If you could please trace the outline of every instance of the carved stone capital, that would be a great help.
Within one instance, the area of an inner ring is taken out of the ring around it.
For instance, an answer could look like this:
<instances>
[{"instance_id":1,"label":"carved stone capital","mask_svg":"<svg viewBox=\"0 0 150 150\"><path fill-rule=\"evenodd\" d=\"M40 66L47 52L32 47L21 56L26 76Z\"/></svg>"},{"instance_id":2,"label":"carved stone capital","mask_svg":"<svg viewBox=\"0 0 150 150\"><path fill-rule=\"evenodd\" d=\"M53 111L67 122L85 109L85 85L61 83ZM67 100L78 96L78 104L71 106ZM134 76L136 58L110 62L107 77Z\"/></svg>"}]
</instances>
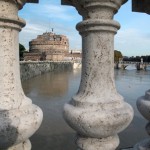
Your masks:
<instances>
[{"instance_id":1,"label":"carved stone capital","mask_svg":"<svg viewBox=\"0 0 150 150\"><path fill-rule=\"evenodd\" d=\"M19 31L21 31L21 30L25 25L25 21L22 19L18 17L18 6L21 7L22 7L24 3L22 2L24 1L20 1L19 3L15 0L7 1L9 0L1 0L0 11L1 9L0 16L0 27L3 27L15 29Z\"/></svg>"},{"instance_id":2,"label":"carved stone capital","mask_svg":"<svg viewBox=\"0 0 150 150\"><path fill-rule=\"evenodd\" d=\"M19 9L22 9L25 4L27 1L28 0L15 0L17 4Z\"/></svg>"},{"instance_id":3,"label":"carved stone capital","mask_svg":"<svg viewBox=\"0 0 150 150\"><path fill-rule=\"evenodd\" d=\"M115 13L117 13L118 10L121 6L123 4L128 1L126 0L92 0L94 1L88 0L62 0L62 4L72 5L73 6L77 9L79 13L83 18L84 20L87 19L112 19Z\"/></svg>"}]
</instances>

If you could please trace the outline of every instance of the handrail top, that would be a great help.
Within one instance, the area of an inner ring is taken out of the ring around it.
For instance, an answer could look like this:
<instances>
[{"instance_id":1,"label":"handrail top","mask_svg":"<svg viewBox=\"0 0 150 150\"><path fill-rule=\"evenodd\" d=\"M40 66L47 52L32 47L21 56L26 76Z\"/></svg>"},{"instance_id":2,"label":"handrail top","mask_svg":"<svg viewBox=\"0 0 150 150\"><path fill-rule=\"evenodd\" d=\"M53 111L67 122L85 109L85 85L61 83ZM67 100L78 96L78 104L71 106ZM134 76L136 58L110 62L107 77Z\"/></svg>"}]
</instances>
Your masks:
<instances>
[{"instance_id":1,"label":"handrail top","mask_svg":"<svg viewBox=\"0 0 150 150\"><path fill-rule=\"evenodd\" d=\"M27 3L39 3L39 0L27 0Z\"/></svg>"}]
</instances>

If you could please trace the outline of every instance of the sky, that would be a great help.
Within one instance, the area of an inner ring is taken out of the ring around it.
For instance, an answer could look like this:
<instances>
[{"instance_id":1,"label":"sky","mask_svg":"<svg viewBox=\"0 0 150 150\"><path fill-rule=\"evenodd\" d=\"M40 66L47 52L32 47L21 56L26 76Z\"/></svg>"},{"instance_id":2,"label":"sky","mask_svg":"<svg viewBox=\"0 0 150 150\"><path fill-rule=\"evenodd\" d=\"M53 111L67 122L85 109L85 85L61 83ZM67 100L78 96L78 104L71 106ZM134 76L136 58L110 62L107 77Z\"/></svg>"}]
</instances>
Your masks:
<instances>
[{"instance_id":1,"label":"sky","mask_svg":"<svg viewBox=\"0 0 150 150\"><path fill-rule=\"evenodd\" d=\"M51 32L53 27L56 34L61 34L65 35L69 38L70 46L70 50L81 50L81 38L78 32L75 27L78 22L82 21L82 17L78 13L74 7L61 5L61 0L39 0L39 4L26 4L23 9L19 11L19 16L26 21L26 26L22 30L19 35L20 43L24 45L29 50L29 41L36 38L37 36L42 34L45 32ZM128 2L122 6L114 18L117 21L121 24L121 28L115 36L115 49L121 51L124 56L133 56L150 55L150 15L143 13L138 13L132 12L131 0L128 0Z\"/></svg>"}]
</instances>

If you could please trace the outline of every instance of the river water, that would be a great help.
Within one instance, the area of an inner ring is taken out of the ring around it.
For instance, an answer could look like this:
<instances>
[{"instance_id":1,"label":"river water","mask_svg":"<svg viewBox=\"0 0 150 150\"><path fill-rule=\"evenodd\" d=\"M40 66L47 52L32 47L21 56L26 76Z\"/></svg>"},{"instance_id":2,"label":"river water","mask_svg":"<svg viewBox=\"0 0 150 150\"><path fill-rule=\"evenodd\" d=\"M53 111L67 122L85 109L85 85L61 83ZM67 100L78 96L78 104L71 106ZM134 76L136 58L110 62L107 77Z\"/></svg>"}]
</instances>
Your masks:
<instances>
[{"instance_id":1,"label":"river water","mask_svg":"<svg viewBox=\"0 0 150 150\"><path fill-rule=\"evenodd\" d=\"M33 103L39 106L43 110L44 116L42 124L38 131L31 137L32 146L32 150L77 150L76 146L74 143L76 136L75 132L66 124L62 116L63 107L66 102L70 101L71 97L78 91L81 75L81 70L73 70L75 71L56 72L52 72L41 75L28 80L22 83L25 94L32 99ZM131 104L134 109L135 113L134 118L132 122L129 127L120 134L120 145L118 149L122 148L131 147L138 142L144 138L148 137L145 130L145 126L147 122L139 113L136 107L136 99L144 94L146 90L150 89L150 71L123 70L115 70L115 75L116 87L118 91L125 99L129 104Z\"/></svg>"}]
</instances>

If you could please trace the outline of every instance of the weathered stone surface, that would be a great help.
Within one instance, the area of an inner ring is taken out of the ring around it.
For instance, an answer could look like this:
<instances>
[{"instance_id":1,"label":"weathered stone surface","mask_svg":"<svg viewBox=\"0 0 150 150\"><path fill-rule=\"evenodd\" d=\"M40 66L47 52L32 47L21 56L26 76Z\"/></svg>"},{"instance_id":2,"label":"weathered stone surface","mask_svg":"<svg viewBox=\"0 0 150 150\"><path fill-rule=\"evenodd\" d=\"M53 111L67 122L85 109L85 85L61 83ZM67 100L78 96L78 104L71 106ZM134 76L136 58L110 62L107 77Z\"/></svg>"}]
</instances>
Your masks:
<instances>
[{"instance_id":1,"label":"weathered stone surface","mask_svg":"<svg viewBox=\"0 0 150 150\"><path fill-rule=\"evenodd\" d=\"M21 79L22 81L25 80L29 79L38 75L42 75L41 74L53 71L59 71L68 70L72 70L73 68L73 63L71 62L57 62L45 61L41 61L37 62L33 61L34 62L20 62L20 67Z\"/></svg>"},{"instance_id":2,"label":"weathered stone surface","mask_svg":"<svg viewBox=\"0 0 150 150\"><path fill-rule=\"evenodd\" d=\"M42 121L43 114L40 108L32 104L32 102L29 98L24 95L21 84L20 80L19 57L19 49L18 34L21 29L25 24L23 20L18 17L18 5L22 7L26 0L21 0L17 1L18 3L14 0L1 0L0 3L0 46L1 50L0 57L0 110L0 149L21 150L30 150L31 146L30 142L25 142L39 127Z\"/></svg>"},{"instance_id":3,"label":"weathered stone surface","mask_svg":"<svg viewBox=\"0 0 150 150\"><path fill-rule=\"evenodd\" d=\"M146 139L142 141L141 142L136 144L134 148L134 150L150 150L150 139Z\"/></svg>"},{"instance_id":4,"label":"weathered stone surface","mask_svg":"<svg viewBox=\"0 0 150 150\"><path fill-rule=\"evenodd\" d=\"M119 140L117 134L122 131L128 126L131 121L133 117L133 110L130 105L125 102L122 96L118 94L115 87L114 78L114 36L117 32L120 27L119 23L113 20L114 13L116 13L122 4L126 2L126 0L108 0L104 1L96 0L83 0L79 1L75 0L71 0L72 5L75 6L79 13L83 16L83 21L77 24L77 29L81 35L83 43L82 44L83 55L82 66L82 76L80 85L79 90L75 96L74 95L72 99L69 104L66 104L64 108L64 117L67 122L72 128L76 130L79 136L77 142L79 149L84 150L115 150L119 143Z\"/></svg>"},{"instance_id":5,"label":"weathered stone surface","mask_svg":"<svg viewBox=\"0 0 150 150\"><path fill-rule=\"evenodd\" d=\"M150 90L149 90L145 92L145 96L140 97L139 99L138 97L137 103L137 107L139 111L149 122L146 126L146 130L149 135L150 135ZM134 150L150 150L150 139L146 139L140 142L135 145Z\"/></svg>"},{"instance_id":6,"label":"weathered stone surface","mask_svg":"<svg viewBox=\"0 0 150 150\"><path fill-rule=\"evenodd\" d=\"M114 136L106 138L101 138L103 139L99 138L101 139L95 138L80 137L77 139L77 143L76 141L77 145L81 148L81 146L83 150L108 150L112 149L113 150L117 147L119 143L119 139L117 135L115 136ZM103 146L102 144L103 142Z\"/></svg>"},{"instance_id":7,"label":"weathered stone surface","mask_svg":"<svg viewBox=\"0 0 150 150\"><path fill-rule=\"evenodd\" d=\"M22 143L9 148L6 150L23 150L21 149L26 150L30 150L31 148L31 144L29 140L26 141Z\"/></svg>"}]
</instances>

